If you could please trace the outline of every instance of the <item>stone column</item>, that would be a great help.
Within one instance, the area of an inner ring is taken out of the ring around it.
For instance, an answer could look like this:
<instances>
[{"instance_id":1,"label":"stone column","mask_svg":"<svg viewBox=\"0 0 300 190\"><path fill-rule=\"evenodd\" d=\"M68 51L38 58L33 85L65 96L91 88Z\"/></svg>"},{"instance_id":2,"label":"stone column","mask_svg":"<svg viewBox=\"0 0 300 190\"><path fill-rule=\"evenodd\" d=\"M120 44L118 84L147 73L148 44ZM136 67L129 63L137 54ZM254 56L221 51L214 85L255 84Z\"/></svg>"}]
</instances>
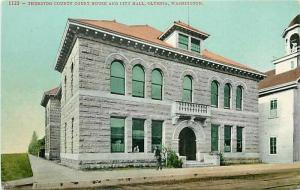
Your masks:
<instances>
[{"instance_id":1,"label":"stone column","mask_svg":"<svg viewBox=\"0 0 300 190\"><path fill-rule=\"evenodd\" d=\"M224 125L220 125L219 128L219 150L220 152L224 152Z\"/></svg>"},{"instance_id":2,"label":"stone column","mask_svg":"<svg viewBox=\"0 0 300 190\"><path fill-rule=\"evenodd\" d=\"M125 121L125 134L124 132L125 140L125 153L133 152L132 151L132 117L127 117Z\"/></svg>"},{"instance_id":3,"label":"stone column","mask_svg":"<svg viewBox=\"0 0 300 190\"><path fill-rule=\"evenodd\" d=\"M232 126L232 129L231 136L232 134L231 139L231 144L232 142L231 147L232 148L231 152L236 152L237 145L236 147L237 143L237 138L236 140L237 135L236 130L236 126Z\"/></svg>"},{"instance_id":4,"label":"stone column","mask_svg":"<svg viewBox=\"0 0 300 190\"><path fill-rule=\"evenodd\" d=\"M147 153L151 153L151 147L152 141L151 137L152 139L151 130L152 132L151 128L152 122L150 119L146 119L148 120L145 120L144 127L144 152Z\"/></svg>"}]
</instances>

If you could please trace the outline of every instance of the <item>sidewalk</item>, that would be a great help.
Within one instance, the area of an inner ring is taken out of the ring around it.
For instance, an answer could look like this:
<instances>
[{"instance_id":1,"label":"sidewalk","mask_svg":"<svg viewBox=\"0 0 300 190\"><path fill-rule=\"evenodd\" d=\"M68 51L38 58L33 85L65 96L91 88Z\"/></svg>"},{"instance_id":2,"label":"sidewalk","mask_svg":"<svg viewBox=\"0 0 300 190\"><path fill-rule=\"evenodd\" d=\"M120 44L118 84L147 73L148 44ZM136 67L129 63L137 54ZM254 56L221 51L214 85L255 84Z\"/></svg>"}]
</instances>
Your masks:
<instances>
[{"instance_id":1,"label":"sidewalk","mask_svg":"<svg viewBox=\"0 0 300 190\"><path fill-rule=\"evenodd\" d=\"M300 171L300 162L292 164L264 164L246 165L215 167L195 168L163 169L161 172L154 169L130 169L107 171L79 171L42 159L30 155L30 160L33 172L33 188L39 189L64 188L94 187L99 186L111 186L128 184L148 183L175 180L183 180L195 178L205 180L237 176L244 176L261 174L287 172Z\"/></svg>"}]
</instances>

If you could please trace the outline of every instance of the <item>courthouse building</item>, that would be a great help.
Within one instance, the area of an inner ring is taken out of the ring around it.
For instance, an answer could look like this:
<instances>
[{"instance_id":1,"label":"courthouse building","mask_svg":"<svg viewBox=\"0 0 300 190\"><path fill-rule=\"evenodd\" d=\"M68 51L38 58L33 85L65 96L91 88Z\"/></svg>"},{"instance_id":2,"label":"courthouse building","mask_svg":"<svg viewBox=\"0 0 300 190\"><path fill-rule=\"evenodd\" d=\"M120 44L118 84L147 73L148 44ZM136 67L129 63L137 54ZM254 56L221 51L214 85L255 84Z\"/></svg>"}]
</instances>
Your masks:
<instances>
[{"instance_id":1,"label":"courthouse building","mask_svg":"<svg viewBox=\"0 0 300 190\"><path fill-rule=\"evenodd\" d=\"M275 69L267 72L267 78L259 83L259 101L260 123L260 145L261 157L263 162L269 162L286 163L300 160L300 37L300 14L294 18L283 32L282 36L284 40L285 52L284 56L274 60Z\"/></svg>"},{"instance_id":2,"label":"courthouse building","mask_svg":"<svg viewBox=\"0 0 300 190\"><path fill-rule=\"evenodd\" d=\"M162 32L148 25L126 25L114 21L75 19L69 19L62 38L57 57L55 68L61 75L61 86L45 94L41 104L46 107L46 117L48 121L46 126L47 154L50 159L53 151L53 158L59 151L59 158L62 164L78 169L133 166L149 166L155 163L153 151L154 147L163 147L174 150L184 161L185 167L208 165L219 165L219 159L218 152L222 153L226 162L235 162L246 163L259 161L259 124L258 101L258 82L264 78L264 74L241 64L214 53L204 48L207 39L210 35L180 21L173 23L169 28ZM59 122L60 133L55 133ZM57 139L52 142L51 138ZM51 135L51 131L56 134Z\"/></svg>"}]
</instances>

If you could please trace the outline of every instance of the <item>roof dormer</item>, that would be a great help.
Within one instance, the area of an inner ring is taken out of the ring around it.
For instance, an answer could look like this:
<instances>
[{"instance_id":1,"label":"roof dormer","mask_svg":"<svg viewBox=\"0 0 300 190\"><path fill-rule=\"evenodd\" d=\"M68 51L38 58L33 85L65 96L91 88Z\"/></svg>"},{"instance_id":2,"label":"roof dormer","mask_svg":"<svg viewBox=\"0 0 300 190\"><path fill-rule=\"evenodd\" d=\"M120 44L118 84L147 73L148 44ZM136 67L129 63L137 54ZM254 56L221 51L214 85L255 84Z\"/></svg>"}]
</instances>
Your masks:
<instances>
[{"instance_id":1,"label":"roof dormer","mask_svg":"<svg viewBox=\"0 0 300 190\"><path fill-rule=\"evenodd\" d=\"M203 41L209 37L209 34L208 34L190 26L190 25L184 23L180 21L176 22L176 20L173 25L166 30L159 38L159 39L164 41L170 45L177 48L185 50L194 52L199 53L204 49L203 46Z\"/></svg>"}]
</instances>

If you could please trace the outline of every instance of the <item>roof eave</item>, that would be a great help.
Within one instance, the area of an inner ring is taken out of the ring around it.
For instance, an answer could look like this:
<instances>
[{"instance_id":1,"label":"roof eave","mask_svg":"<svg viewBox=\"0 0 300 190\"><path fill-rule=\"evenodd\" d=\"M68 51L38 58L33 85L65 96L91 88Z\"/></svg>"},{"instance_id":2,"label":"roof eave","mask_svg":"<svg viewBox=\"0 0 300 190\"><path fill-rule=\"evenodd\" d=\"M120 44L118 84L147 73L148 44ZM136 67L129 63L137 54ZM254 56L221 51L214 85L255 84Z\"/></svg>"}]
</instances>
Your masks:
<instances>
[{"instance_id":1,"label":"roof eave","mask_svg":"<svg viewBox=\"0 0 300 190\"><path fill-rule=\"evenodd\" d=\"M282 38L284 38L286 36L287 32L297 27L300 27L300 24L296 24L294 25L289 27L284 30L282 34Z\"/></svg>"},{"instance_id":2,"label":"roof eave","mask_svg":"<svg viewBox=\"0 0 300 190\"><path fill-rule=\"evenodd\" d=\"M267 76L266 75L258 71L254 71L245 69L238 67L229 65L213 60L201 57L190 55L179 51L174 48L167 47L162 45L151 42L147 42L143 40L130 36L118 33L113 31L109 31L105 29L102 28L100 29L93 26L88 26L75 20L69 19L68 22L67 26L68 26L65 30L65 32L70 25L79 26L77 27L82 27L111 35L118 36L116 37L121 37L124 39L137 42L140 43L151 46L155 48L159 48L165 50L176 53L177 54L193 58L200 59L203 61L205 61L209 62L234 69L245 72L257 75L258 76L261 78L265 78ZM62 65L62 67L60 70L56 69L60 72L62 71L63 67ZM64 40L65 38L65 33L64 36L62 39ZM58 61L56 66L59 64ZM60 52L62 47L60 47ZM63 42L62 40L61 45Z\"/></svg>"}]
</instances>

